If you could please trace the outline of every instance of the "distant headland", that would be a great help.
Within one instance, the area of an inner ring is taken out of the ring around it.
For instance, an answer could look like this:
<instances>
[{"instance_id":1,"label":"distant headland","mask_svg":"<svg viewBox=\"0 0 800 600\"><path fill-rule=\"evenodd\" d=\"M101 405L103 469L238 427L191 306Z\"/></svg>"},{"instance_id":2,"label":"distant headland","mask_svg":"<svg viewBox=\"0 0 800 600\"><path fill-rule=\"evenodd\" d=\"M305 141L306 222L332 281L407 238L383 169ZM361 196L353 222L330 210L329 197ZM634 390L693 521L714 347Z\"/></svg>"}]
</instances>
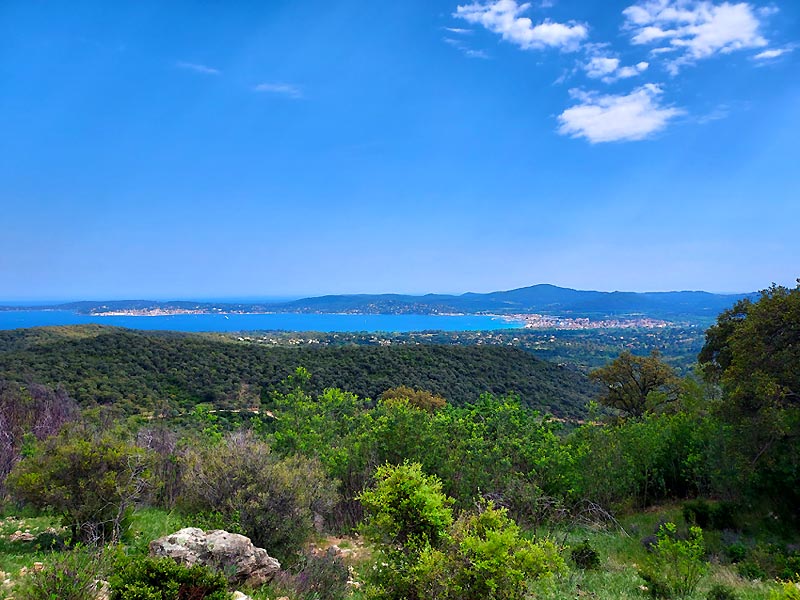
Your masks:
<instances>
[{"instance_id":1,"label":"distant headland","mask_svg":"<svg viewBox=\"0 0 800 600\"><path fill-rule=\"evenodd\" d=\"M570 289L547 284L541 284L517 289L487 293L467 293L459 295L433 294L419 295L383 294L328 295L281 302L202 302L186 300L164 301L142 300L86 301L34 306L0 306L1 311L44 311L59 310L94 316L158 316L204 314L266 314L277 313L395 315L494 315L525 322L528 327L560 328L609 327L660 327L677 320L693 321L711 319L740 299L757 294L717 294L701 291L646 292L607 292Z\"/></svg>"}]
</instances>

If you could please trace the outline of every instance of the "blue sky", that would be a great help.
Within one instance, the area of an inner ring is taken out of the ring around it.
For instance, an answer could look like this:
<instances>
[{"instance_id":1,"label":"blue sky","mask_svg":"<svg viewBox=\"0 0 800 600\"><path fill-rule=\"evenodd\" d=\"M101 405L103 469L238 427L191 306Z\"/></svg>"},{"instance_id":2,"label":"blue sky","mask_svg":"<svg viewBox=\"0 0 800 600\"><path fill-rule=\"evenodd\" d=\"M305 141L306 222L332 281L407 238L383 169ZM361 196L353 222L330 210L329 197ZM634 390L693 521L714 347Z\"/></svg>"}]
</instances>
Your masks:
<instances>
[{"instance_id":1,"label":"blue sky","mask_svg":"<svg viewBox=\"0 0 800 600\"><path fill-rule=\"evenodd\" d=\"M94 2L3 1L0 13L0 299L163 298L301 295L354 292L484 292L546 282L580 289L749 291L777 283L791 286L800 274L800 3L790 0L731 2L684 0L422 1Z\"/></svg>"}]
</instances>

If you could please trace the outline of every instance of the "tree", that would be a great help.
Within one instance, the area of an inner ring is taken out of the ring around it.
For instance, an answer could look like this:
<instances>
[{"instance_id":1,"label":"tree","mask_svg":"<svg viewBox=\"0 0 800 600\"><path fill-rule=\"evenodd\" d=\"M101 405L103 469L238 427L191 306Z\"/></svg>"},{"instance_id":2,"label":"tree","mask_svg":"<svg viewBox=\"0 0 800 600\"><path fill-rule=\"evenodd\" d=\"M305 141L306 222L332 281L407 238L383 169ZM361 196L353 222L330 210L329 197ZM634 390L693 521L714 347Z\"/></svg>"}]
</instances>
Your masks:
<instances>
[{"instance_id":1,"label":"tree","mask_svg":"<svg viewBox=\"0 0 800 600\"><path fill-rule=\"evenodd\" d=\"M720 315L706 335L706 342L699 356L705 378L721 387L723 394L719 413L731 432L725 439L727 446L721 453L729 463L727 469L734 479L730 488L737 493L744 491L767 499L774 508L785 508L789 515L798 518L797 507L800 503L800 445L796 442L800 436L800 280L794 289L774 285L762 291L758 300L742 300Z\"/></svg>"},{"instance_id":2,"label":"tree","mask_svg":"<svg viewBox=\"0 0 800 600\"><path fill-rule=\"evenodd\" d=\"M13 496L41 509L50 508L61 514L64 525L70 528L73 542L81 541L94 543L119 541L123 533L123 526L135 503L150 486L149 455L146 451L114 438L109 434L99 436L67 431L61 435L48 439L35 455L25 458L15 466L8 478L8 485Z\"/></svg>"},{"instance_id":3,"label":"tree","mask_svg":"<svg viewBox=\"0 0 800 600\"><path fill-rule=\"evenodd\" d=\"M379 398L384 401L389 400L406 399L413 406L429 412L434 412L442 408L446 405L446 399L429 391L421 389L415 389L408 386L400 386L386 390L382 393Z\"/></svg>"},{"instance_id":4,"label":"tree","mask_svg":"<svg viewBox=\"0 0 800 600\"><path fill-rule=\"evenodd\" d=\"M591 379L600 383L604 389L599 401L603 404L621 411L629 416L640 417L646 412L659 404L676 399L680 380L671 367L662 361L658 352L654 350L650 356L640 357L625 351L616 359L604 367L593 370L590 374Z\"/></svg>"},{"instance_id":5,"label":"tree","mask_svg":"<svg viewBox=\"0 0 800 600\"><path fill-rule=\"evenodd\" d=\"M37 443L59 432L64 425L78 417L77 405L62 388L53 389L42 385L34 384L23 385L13 382L0 380L0 494L4 491L5 480L14 465L27 453L31 452Z\"/></svg>"},{"instance_id":6,"label":"tree","mask_svg":"<svg viewBox=\"0 0 800 600\"><path fill-rule=\"evenodd\" d=\"M800 319L800 279L794 289L773 285L760 293L760 298L754 302L744 298L719 316L716 323L706 332L706 342L698 357L708 379L720 384L728 395L740 408L755 411L769 405L786 408L800 405Z\"/></svg>"}]
</instances>

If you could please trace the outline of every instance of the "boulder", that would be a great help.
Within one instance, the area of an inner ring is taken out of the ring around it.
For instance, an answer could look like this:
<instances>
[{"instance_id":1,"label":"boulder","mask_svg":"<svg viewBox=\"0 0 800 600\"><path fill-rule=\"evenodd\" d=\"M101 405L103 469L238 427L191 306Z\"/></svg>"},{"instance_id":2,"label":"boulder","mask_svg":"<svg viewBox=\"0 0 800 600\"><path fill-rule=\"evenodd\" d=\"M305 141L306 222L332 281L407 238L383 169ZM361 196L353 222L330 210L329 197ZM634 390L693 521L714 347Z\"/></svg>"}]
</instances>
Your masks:
<instances>
[{"instance_id":1,"label":"boulder","mask_svg":"<svg viewBox=\"0 0 800 600\"><path fill-rule=\"evenodd\" d=\"M204 531L198 528L186 528L153 541L149 545L151 557L170 557L180 564L191 566L198 564L208 566L224 574L232 583L259 586L268 581L280 570L281 566L278 560L269 556L265 549L255 547L249 538L245 536L220 530Z\"/></svg>"}]
</instances>

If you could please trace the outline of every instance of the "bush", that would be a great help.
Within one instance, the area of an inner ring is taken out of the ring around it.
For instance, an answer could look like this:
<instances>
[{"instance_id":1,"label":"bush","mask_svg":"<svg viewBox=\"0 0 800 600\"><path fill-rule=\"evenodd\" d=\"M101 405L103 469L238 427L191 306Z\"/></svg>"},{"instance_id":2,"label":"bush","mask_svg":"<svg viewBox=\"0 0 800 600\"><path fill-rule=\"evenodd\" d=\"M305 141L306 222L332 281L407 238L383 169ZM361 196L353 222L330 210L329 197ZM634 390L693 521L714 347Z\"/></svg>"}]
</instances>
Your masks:
<instances>
[{"instance_id":1,"label":"bush","mask_svg":"<svg viewBox=\"0 0 800 600\"><path fill-rule=\"evenodd\" d=\"M101 575L102 563L100 556L79 547L69 552L59 555L41 571L34 571L20 581L18 585L14 590L14 596L20 600L95 600L97 595L96 584Z\"/></svg>"},{"instance_id":2,"label":"bush","mask_svg":"<svg viewBox=\"0 0 800 600\"><path fill-rule=\"evenodd\" d=\"M770 596L770 600L800 600L800 588L797 583L785 582L779 591L773 591Z\"/></svg>"},{"instance_id":3,"label":"bush","mask_svg":"<svg viewBox=\"0 0 800 600\"><path fill-rule=\"evenodd\" d=\"M746 559L737 565L737 570L741 576L750 580L773 578L796 581L800 578L800 554L795 550L776 544L759 543L748 552Z\"/></svg>"},{"instance_id":4,"label":"bush","mask_svg":"<svg viewBox=\"0 0 800 600\"><path fill-rule=\"evenodd\" d=\"M738 541L729 545L724 551L731 562L736 563L742 562L747 557L748 549L744 543Z\"/></svg>"},{"instance_id":5,"label":"bush","mask_svg":"<svg viewBox=\"0 0 800 600\"><path fill-rule=\"evenodd\" d=\"M535 543L523 537L518 526L508 515L507 508L496 508L490 501L480 505L478 512L464 513L453 525L449 499L442 492L437 478L425 476L419 464L406 464L394 467L387 465L378 469L377 476L378 482L374 490L364 492L361 497L369 517L364 531L370 540L379 544L376 563L371 574L370 597L384 599L475 600L480 599L509 600L524 597L529 581L565 571L565 565L555 545L548 541Z\"/></svg>"},{"instance_id":6,"label":"bush","mask_svg":"<svg viewBox=\"0 0 800 600\"><path fill-rule=\"evenodd\" d=\"M692 500L683 503L682 512L685 522L690 525L696 525L703 529L731 529L735 527L734 506L728 502L715 502L711 503L703 499Z\"/></svg>"},{"instance_id":7,"label":"bush","mask_svg":"<svg viewBox=\"0 0 800 600\"><path fill-rule=\"evenodd\" d=\"M690 528L688 539L684 540L678 539L675 523L665 523L659 530L658 541L647 561L639 571L639 575L646 581L651 595L660 598L682 598L692 594L696 589L708 567L704 559L704 550L702 530L696 526Z\"/></svg>"},{"instance_id":8,"label":"bush","mask_svg":"<svg viewBox=\"0 0 800 600\"><path fill-rule=\"evenodd\" d=\"M444 545L443 563L436 567L435 574L441 579L433 585L422 586L420 597L427 597L431 590L441 589L440 595L434 597L450 600L512 600L524 597L529 582L565 571L565 565L555 545L548 540L534 542L523 537L517 524L509 517L505 508L496 508L489 502L479 507L479 512L462 515L453 527L449 542Z\"/></svg>"},{"instance_id":9,"label":"bush","mask_svg":"<svg viewBox=\"0 0 800 600\"><path fill-rule=\"evenodd\" d=\"M406 400L414 407L430 412L434 412L442 408L447 404L446 399L429 391L420 389L415 389L408 386L400 386L384 391L378 398L384 401L401 399Z\"/></svg>"},{"instance_id":10,"label":"bush","mask_svg":"<svg viewBox=\"0 0 800 600\"><path fill-rule=\"evenodd\" d=\"M204 523L211 521L218 527L231 531L240 531L249 537L256 546L264 548L283 562L291 559L313 530L315 516L329 512L336 500L335 483L326 477L318 461L300 456L281 458L272 454L268 445L242 433L226 437L221 444L198 449L188 453L188 464L185 473L184 491L180 505L186 515L202 514Z\"/></svg>"},{"instance_id":11,"label":"bush","mask_svg":"<svg viewBox=\"0 0 800 600\"><path fill-rule=\"evenodd\" d=\"M600 567L600 560L597 551L590 545L588 540L584 540L583 542L572 548L570 555L574 563L580 568L585 570L590 569L596 569Z\"/></svg>"},{"instance_id":12,"label":"bush","mask_svg":"<svg viewBox=\"0 0 800 600\"><path fill-rule=\"evenodd\" d=\"M446 535L453 520L451 508L453 501L441 492L441 482L434 476L425 476L419 463L406 463L396 466L387 464L378 468L375 475L377 483L374 489L362 492L360 499L369 516L363 530L369 540L395 548L406 554L418 553L428 545L436 547Z\"/></svg>"},{"instance_id":13,"label":"bush","mask_svg":"<svg viewBox=\"0 0 800 600\"><path fill-rule=\"evenodd\" d=\"M790 580L795 582L800 581L800 552L795 551L790 554L785 555L779 576L782 579Z\"/></svg>"},{"instance_id":14,"label":"bush","mask_svg":"<svg viewBox=\"0 0 800 600\"><path fill-rule=\"evenodd\" d=\"M395 466L387 464L378 468L375 475L377 482L373 489L364 491L359 497L367 514L367 519L362 530L368 540L378 545L378 560L370 576L372 587L372 597L393 600L416 598L419 584L418 568L421 556L440 545L445 539L453 520L451 506L453 501L441 492L441 483L437 477L425 475L419 463L405 463Z\"/></svg>"},{"instance_id":15,"label":"bush","mask_svg":"<svg viewBox=\"0 0 800 600\"><path fill-rule=\"evenodd\" d=\"M706 596L706 600L738 600L738 596L733 588L724 584L716 583L710 589Z\"/></svg>"},{"instance_id":16,"label":"bush","mask_svg":"<svg viewBox=\"0 0 800 600\"><path fill-rule=\"evenodd\" d=\"M110 600L228 600L227 581L222 574L216 573L207 567L199 565L187 567L178 564L169 558L157 558L141 557L141 558L122 560L109 580L111 591Z\"/></svg>"},{"instance_id":17,"label":"bush","mask_svg":"<svg viewBox=\"0 0 800 600\"><path fill-rule=\"evenodd\" d=\"M742 578L750 580L760 580L766 578L766 572L757 562L751 561L746 561L738 563L737 567L737 572Z\"/></svg>"},{"instance_id":18,"label":"bush","mask_svg":"<svg viewBox=\"0 0 800 600\"><path fill-rule=\"evenodd\" d=\"M348 568L337 554L330 552L321 555L310 553L306 553L292 572L282 572L271 585L280 590L281 595L285 595L306 600L340 600L347 596L350 573Z\"/></svg>"},{"instance_id":19,"label":"bush","mask_svg":"<svg viewBox=\"0 0 800 600\"><path fill-rule=\"evenodd\" d=\"M61 514L63 524L71 530L73 543L79 540L90 543L115 542L121 539L134 504L150 485L149 455L144 451L117 439L109 434L101 436L67 432L45 442L39 452L17 463L8 478L8 485L14 497L41 509L51 509Z\"/></svg>"}]
</instances>

